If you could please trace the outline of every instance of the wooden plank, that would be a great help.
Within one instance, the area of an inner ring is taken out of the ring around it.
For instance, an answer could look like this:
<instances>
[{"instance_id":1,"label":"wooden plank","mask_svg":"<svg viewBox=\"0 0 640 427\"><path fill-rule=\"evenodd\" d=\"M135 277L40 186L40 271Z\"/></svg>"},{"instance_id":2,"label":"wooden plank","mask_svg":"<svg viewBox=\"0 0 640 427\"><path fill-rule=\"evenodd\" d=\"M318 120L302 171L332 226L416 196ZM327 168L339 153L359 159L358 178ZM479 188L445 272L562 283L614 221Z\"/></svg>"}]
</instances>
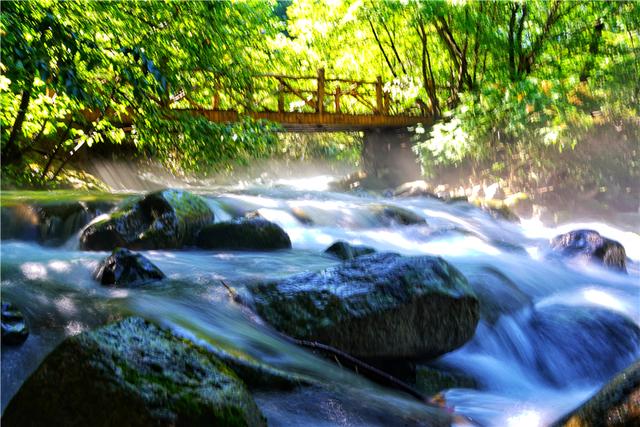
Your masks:
<instances>
[{"instance_id":1,"label":"wooden plank","mask_svg":"<svg viewBox=\"0 0 640 427\"><path fill-rule=\"evenodd\" d=\"M431 117L426 117L403 115L391 116L378 114L362 115L334 113L325 112L324 114L291 112L248 112L247 115L256 119L264 119L278 123L287 131L315 132L320 131L352 131L379 128L398 128L416 125L420 123L426 126L431 125L433 121ZM214 122L226 123L238 122L239 116L237 112L227 110L221 111L198 109L180 109L180 111L188 111L194 114L199 114Z\"/></svg>"}]
</instances>

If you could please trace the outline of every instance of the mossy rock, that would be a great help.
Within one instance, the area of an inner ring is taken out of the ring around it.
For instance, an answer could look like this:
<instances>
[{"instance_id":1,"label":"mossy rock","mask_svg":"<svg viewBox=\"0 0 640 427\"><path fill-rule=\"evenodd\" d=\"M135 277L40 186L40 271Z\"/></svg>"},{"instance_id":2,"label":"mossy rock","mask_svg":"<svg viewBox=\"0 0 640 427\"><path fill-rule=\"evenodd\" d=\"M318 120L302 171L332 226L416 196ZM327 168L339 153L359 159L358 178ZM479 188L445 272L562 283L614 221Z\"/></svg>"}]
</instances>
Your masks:
<instances>
[{"instance_id":1,"label":"mossy rock","mask_svg":"<svg viewBox=\"0 0 640 427\"><path fill-rule=\"evenodd\" d=\"M316 385L316 381L310 377L303 375L283 371L279 369L254 358L245 353L238 351L229 352L217 347L213 347L208 349L237 375L248 386L250 390L285 391L294 389L300 386L305 386Z\"/></svg>"},{"instance_id":2,"label":"mossy rock","mask_svg":"<svg viewBox=\"0 0 640 427\"><path fill-rule=\"evenodd\" d=\"M241 380L212 354L139 318L129 318L96 330L68 338L53 351L27 380L9 403L2 418L3 426L30 426L53 425L76 426L179 426L208 425L231 426L264 426L266 422Z\"/></svg>"},{"instance_id":3,"label":"mossy rock","mask_svg":"<svg viewBox=\"0 0 640 427\"><path fill-rule=\"evenodd\" d=\"M636 426L640 425L640 359L618 374L586 402L560 420L553 424L554 427L615 427Z\"/></svg>"},{"instance_id":4,"label":"mossy rock","mask_svg":"<svg viewBox=\"0 0 640 427\"><path fill-rule=\"evenodd\" d=\"M551 256L560 256L564 258L575 259L605 266L613 270L626 273L626 253L624 247L619 242L603 237L597 231L584 229L582 230L575 230L555 237L550 241Z\"/></svg>"},{"instance_id":5,"label":"mossy rock","mask_svg":"<svg viewBox=\"0 0 640 427\"><path fill-rule=\"evenodd\" d=\"M134 287L161 280L166 277L163 272L143 255L135 253L124 248L115 248L111 255L104 259L100 264L94 273L94 278L104 286L127 287Z\"/></svg>"},{"instance_id":6,"label":"mossy rock","mask_svg":"<svg viewBox=\"0 0 640 427\"><path fill-rule=\"evenodd\" d=\"M426 358L435 357L458 348L473 336L479 317L478 300L462 274L441 258L428 256L406 257L395 254L384 253L362 256L321 272L296 275L282 281L250 285L248 289L253 298L252 304L259 315L276 329L297 339L318 341L340 349L354 356L372 358Z\"/></svg>"},{"instance_id":7,"label":"mossy rock","mask_svg":"<svg viewBox=\"0 0 640 427\"><path fill-rule=\"evenodd\" d=\"M291 248L291 242L289 236L281 227L258 216L254 216L250 218L243 218L236 220L217 223L205 226L199 233L196 244L199 247L209 249L238 250L269 250L286 249Z\"/></svg>"},{"instance_id":8,"label":"mossy rock","mask_svg":"<svg viewBox=\"0 0 640 427\"><path fill-rule=\"evenodd\" d=\"M375 253L375 249L367 246L350 245L349 243L342 241L337 241L329 247L323 252L334 256L342 260L350 260L363 255L367 255Z\"/></svg>"},{"instance_id":9,"label":"mossy rock","mask_svg":"<svg viewBox=\"0 0 640 427\"><path fill-rule=\"evenodd\" d=\"M111 250L117 247L123 247L136 250L180 248L184 246L193 244L197 234L203 226L212 223L214 217L213 213L202 198L189 192L169 189L151 193L139 199L125 201L110 217L91 224L84 230L80 238L80 248L86 250Z\"/></svg>"}]
</instances>

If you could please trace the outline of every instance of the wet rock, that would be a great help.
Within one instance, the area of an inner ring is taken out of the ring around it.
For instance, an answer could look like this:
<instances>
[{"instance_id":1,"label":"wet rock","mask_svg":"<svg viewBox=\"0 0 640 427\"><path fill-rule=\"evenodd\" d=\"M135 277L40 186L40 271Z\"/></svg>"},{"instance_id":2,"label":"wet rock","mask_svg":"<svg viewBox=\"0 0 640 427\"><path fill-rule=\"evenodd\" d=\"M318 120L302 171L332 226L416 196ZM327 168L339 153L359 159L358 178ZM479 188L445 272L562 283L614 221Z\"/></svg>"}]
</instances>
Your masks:
<instances>
[{"instance_id":1,"label":"wet rock","mask_svg":"<svg viewBox=\"0 0 640 427\"><path fill-rule=\"evenodd\" d=\"M460 347L473 335L479 318L478 301L463 275L440 257L405 257L395 254L383 253L363 256L320 272L296 275L282 281L253 285L248 288L253 297L253 305L258 314L276 329L297 339L318 341L340 349L354 356L372 358L435 357Z\"/></svg>"},{"instance_id":2,"label":"wet rock","mask_svg":"<svg viewBox=\"0 0 640 427\"><path fill-rule=\"evenodd\" d=\"M503 220L516 223L520 223L520 218L515 214L506 206L492 206L485 204L481 204L480 207L495 219L499 220Z\"/></svg>"},{"instance_id":3,"label":"wet rock","mask_svg":"<svg viewBox=\"0 0 640 427\"><path fill-rule=\"evenodd\" d=\"M427 396L433 396L445 390L453 388L469 388L473 389L477 388L477 384L474 379L463 374L433 367L425 365L416 365L416 388Z\"/></svg>"},{"instance_id":4,"label":"wet rock","mask_svg":"<svg viewBox=\"0 0 640 427\"><path fill-rule=\"evenodd\" d=\"M586 402L578 408L555 423L553 427L593 426L614 427L635 426L640 425L640 359L617 375Z\"/></svg>"},{"instance_id":5,"label":"wet rock","mask_svg":"<svg viewBox=\"0 0 640 427\"><path fill-rule=\"evenodd\" d=\"M24 315L13 304L6 302L1 302L1 341L3 345L15 345L23 343L28 338L29 330Z\"/></svg>"},{"instance_id":6,"label":"wet rock","mask_svg":"<svg viewBox=\"0 0 640 427\"><path fill-rule=\"evenodd\" d=\"M192 244L197 234L203 226L212 222L214 215L203 199L196 195L184 191L167 189L162 191L150 193L140 199L130 200L121 206L107 218L90 224L83 232L80 238L80 248L86 250L111 250L117 247L124 247L137 250L146 249L159 249L178 248Z\"/></svg>"},{"instance_id":7,"label":"wet rock","mask_svg":"<svg viewBox=\"0 0 640 427\"><path fill-rule=\"evenodd\" d=\"M418 215L409 210L397 206L389 205L377 205L372 207L373 214L385 225L405 225L426 224L426 220Z\"/></svg>"},{"instance_id":8,"label":"wet rock","mask_svg":"<svg viewBox=\"0 0 640 427\"><path fill-rule=\"evenodd\" d=\"M343 241L337 241L325 250L324 252L333 255L342 260L350 260L363 255L366 255L375 253L375 249L367 246L350 245L350 244Z\"/></svg>"},{"instance_id":9,"label":"wet rock","mask_svg":"<svg viewBox=\"0 0 640 427\"><path fill-rule=\"evenodd\" d=\"M299 221L303 224L306 225L313 225L314 223L313 219L309 216L309 214L299 207L292 207L291 210L291 214Z\"/></svg>"},{"instance_id":10,"label":"wet rock","mask_svg":"<svg viewBox=\"0 0 640 427\"><path fill-rule=\"evenodd\" d=\"M68 338L53 351L27 380L9 403L2 418L2 426L28 426L51 425L80 426L92 425L163 426L215 425L230 426L261 426L267 424L252 398L236 375L212 354L139 318L129 318L97 330Z\"/></svg>"},{"instance_id":11,"label":"wet rock","mask_svg":"<svg viewBox=\"0 0 640 427\"><path fill-rule=\"evenodd\" d=\"M125 248L116 248L111 255L104 259L100 264L94 273L95 279L105 286L128 287L133 287L156 281L161 280L165 277L164 273L148 259L142 255L133 252Z\"/></svg>"},{"instance_id":12,"label":"wet rock","mask_svg":"<svg viewBox=\"0 0 640 427\"><path fill-rule=\"evenodd\" d=\"M555 386L577 386L586 379L590 381L605 381L640 357L640 328L630 319L623 314L606 309L589 306L570 306L555 304L536 308L531 315L530 324L531 329L530 336L533 347L542 350L535 352L535 364L539 373Z\"/></svg>"},{"instance_id":13,"label":"wet rock","mask_svg":"<svg viewBox=\"0 0 640 427\"><path fill-rule=\"evenodd\" d=\"M516 284L512 281L502 272L492 267L486 267L466 274L467 279L470 285L473 289L479 301L480 313L481 318L491 324L495 323L502 315L514 313L528 307L532 307L532 298L520 290Z\"/></svg>"},{"instance_id":14,"label":"wet rock","mask_svg":"<svg viewBox=\"0 0 640 427\"><path fill-rule=\"evenodd\" d=\"M484 188L484 195L485 199L492 200L503 199L505 196L504 190L501 188L499 183L494 183Z\"/></svg>"},{"instance_id":15,"label":"wet rock","mask_svg":"<svg viewBox=\"0 0 640 427\"><path fill-rule=\"evenodd\" d=\"M396 197L424 197L437 198L433 191L432 185L423 180L419 180L415 181L409 182L404 183L394 189L392 196Z\"/></svg>"},{"instance_id":16,"label":"wet rock","mask_svg":"<svg viewBox=\"0 0 640 427\"><path fill-rule=\"evenodd\" d=\"M198 247L209 249L244 250L274 250L291 248L291 242L289 237L285 231L279 226L260 217L244 218L232 221L223 222L207 225L199 233L196 243Z\"/></svg>"},{"instance_id":17,"label":"wet rock","mask_svg":"<svg viewBox=\"0 0 640 427\"><path fill-rule=\"evenodd\" d=\"M236 350L232 353L228 352L216 347L207 348L210 351L236 374L251 390L290 390L300 386L307 386L316 384L315 380L306 376L283 371L270 365L264 363L246 354Z\"/></svg>"},{"instance_id":18,"label":"wet rock","mask_svg":"<svg viewBox=\"0 0 640 427\"><path fill-rule=\"evenodd\" d=\"M39 240L44 244L48 246L56 246L64 244L67 240L79 231L93 219L99 215L109 212L114 206L112 203L106 202L79 202L42 205L36 207L39 217Z\"/></svg>"},{"instance_id":19,"label":"wet rock","mask_svg":"<svg viewBox=\"0 0 640 427\"><path fill-rule=\"evenodd\" d=\"M8 239L31 240L37 240L38 236L38 227L39 219L38 214L35 208L26 204L19 204L14 206L4 206L0 208L0 215L1 237L3 240Z\"/></svg>"},{"instance_id":20,"label":"wet rock","mask_svg":"<svg viewBox=\"0 0 640 427\"><path fill-rule=\"evenodd\" d=\"M64 243L93 219L99 215L108 212L114 205L108 202L93 202L76 201L68 202L27 205L23 204L7 207L2 207L2 238L36 241L46 246L58 246Z\"/></svg>"},{"instance_id":21,"label":"wet rock","mask_svg":"<svg viewBox=\"0 0 640 427\"><path fill-rule=\"evenodd\" d=\"M624 247L618 242L601 236L596 230L575 230L555 237L550 241L551 254L557 256L585 261L591 263L599 264L621 272L626 272L626 253Z\"/></svg>"}]
</instances>

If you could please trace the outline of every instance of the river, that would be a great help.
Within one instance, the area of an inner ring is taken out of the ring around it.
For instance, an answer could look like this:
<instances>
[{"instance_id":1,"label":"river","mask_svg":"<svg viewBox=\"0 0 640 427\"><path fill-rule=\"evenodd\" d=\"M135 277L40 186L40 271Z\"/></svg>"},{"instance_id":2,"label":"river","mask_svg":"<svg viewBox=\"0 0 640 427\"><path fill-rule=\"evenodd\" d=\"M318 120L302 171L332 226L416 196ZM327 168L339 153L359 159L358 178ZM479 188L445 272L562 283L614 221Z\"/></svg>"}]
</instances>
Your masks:
<instances>
[{"instance_id":1,"label":"river","mask_svg":"<svg viewBox=\"0 0 640 427\"><path fill-rule=\"evenodd\" d=\"M440 358L436 364L471 377L477 385L476 389L454 388L444 391L445 402L458 415L456 424L486 426L546 426L591 396L616 373L640 357L640 342L625 343L617 338L626 331L614 314L618 312L640 326L640 235L632 231L633 225L618 228L602 223L574 223L551 229L533 220L518 224L497 220L485 212L466 203L448 203L428 198L393 199L368 195L331 192L327 190L328 177L281 180L272 183L189 189L205 197L218 221L229 219L238 213L257 209L262 216L282 226L291 238L293 249L273 252L242 252L187 250L143 251L169 278L158 284L136 289L105 289L92 279L92 272L106 253L78 251L78 234L59 247L46 247L30 241L3 240L1 247L2 297L15 303L28 317L31 333L25 344L15 347L2 346L2 409L44 357L66 336L77 334L126 315L142 315L195 340L250 356L281 369L310 376L323 385L286 392L256 392L255 399L272 426L333 425L343 426L428 424L439 417L437 409L430 408L399 392L382 387L286 341L248 315L246 309L230 301L220 279L238 288L252 281L281 278L299 272L324 269L339 262L322 251L334 241L341 240L407 255L426 254L442 256L471 279L485 280L487 292L495 292L495 318L481 320L473 339L461 348ZM543 256L549 237L577 228L591 228L623 244L630 259L627 276L597 267L548 260ZM401 206L424 218L428 224L400 225L381 220L372 208L381 204Z\"/></svg>"}]
</instances>

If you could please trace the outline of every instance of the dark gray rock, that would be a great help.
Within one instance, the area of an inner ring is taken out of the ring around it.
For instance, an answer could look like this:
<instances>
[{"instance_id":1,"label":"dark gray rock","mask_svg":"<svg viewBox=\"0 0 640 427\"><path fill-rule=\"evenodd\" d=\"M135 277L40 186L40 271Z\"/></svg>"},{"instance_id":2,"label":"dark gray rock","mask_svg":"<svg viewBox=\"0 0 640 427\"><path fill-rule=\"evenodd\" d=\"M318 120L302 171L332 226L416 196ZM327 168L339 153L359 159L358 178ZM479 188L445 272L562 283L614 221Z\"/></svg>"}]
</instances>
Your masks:
<instances>
[{"instance_id":1,"label":"dark gray rock","mask_svg":"<svg viewBox=\"0 0 640 427\"><path fill-rule=\"evenodd\" d=\"M80 202L41 205L36 207L40 219L38 227L39 235L39 241L43 244L49 246L56 246L64 244L67 240L79 231L93 219L99 215L109 212L115 205L108 202Z\"/></svg>"},{"instance_id":2,"label":"dark gray rock","mask_svg":"<svg viewBox=\"0 0 640 427\"><path fill-rule=\"evenodd\" d=\"M1 208L2 222L2 238L36 241L46 246L58 246L63 244L70 238L79 231L94 218L99 215L108 212L114 205L109 202L96 202L74 201L72 202L62 202L39 204L20 204Z\"/></svg>"},{"instance_id":3,"label":"dark gray rock","mask_svg":"<svg viewBox=\"0 0 640 427\"><path fill-rule=\"evenodd\" d=\"M37 211L33 206L25 204L20 204L13 206L2 206L0 209L0 215L1 237L3 240L8 239L29 240L34 241L38 239L39 235L38 224L40 219Z\"/></svg>"},{"instance_id":4,"label":"dark gray rock","mask_svg":"<svg viewBox=\"0 0 640 427\"><path fill-rule=\"evenodd\" d=\"M553 424L554 427L572 427L591 426L614 427L636 426L640 425L640 359L618 374L585 403Z\"/></svg>"},{"instance_id":5,"label":"dark gray rock","mask_svg":"<svg viewBox=\"0 0 640 427\"><path fill-rule=\"evenodd\" d=\"M291 242L289 237L285 231L279 226L260 217L253 217L251 218L242 218L237 220L217 223L205 226L199 233L196 243L198 247L209 249L244 250L274 250L291 248Z\"/></svg>"},{"instance_id":6,"label":"dark gray rock","mask_svg":"<svg viewBox=\"0 0 640 427\"><path fill-rule=\"evenodd\" d=\"M587 380L605 381L640 357L640 329L633 321L622 314L607 309L589 306L570 306L555 304L536 308L531 314L529 338L533 347L541 350L534 353L536 366L539 374L552 384L561 387L577 386Z\"/></svg>"},{"instance_id":7,"label":"dark gray rock","mask_svg":"<svg viewBox=\"0 0 640 427\"><path fill-rule=\"evenodd\" d=\"M485 267L474 271L466 273L467 280L474 291L479 301L481 318L491 324L495 323L502 315L515 313L523 309L532 307L532 298L520 290L516 284L512 281L503 273L497 269L492 267Z\"/></svg>"},{"instance_id":8,"label":"dark gray rock","mask_svg":"<svg viewBox=\"0 0 640 427\"><path fill-rule=\"evenodd\" d=\"M384 225L407 225L426 224L426 220L413 212L407 209L392 205L377 205L372 207L372 211L376 218Z\"/></svg>"},{"instance_id":9,"label":"dark gray rock","mask_svg":"<svg viewBox=\"0 0 640 427\"><path fill-rule=\"evenodd\" d=\"M92 425L99 426L181 426L204 425L237 426L262 426L267 424L241 380L212 354L139 318L129 318L97 330L68 338L53 351L27 380L9 403L2 417L2 426L34 426L49 425L82 426Z\"/></svg>"},{"instance_id":10,"label":"dark gray rock","mask_svg":"<svg viewBox=\"0 0 640 427\"><path fill-rule=\"evenodd\" d=\"M350 245L350 244L343 241L337 241L325 250L325 252L334 256L342 260L350 260L363 255L366 255L375 253L375 249L367 246Z\"/></svg>"},{"instance_id":11,"label":"dark gray rock","mask_svg":"<svg viewBox=\"0 0 640 427\"><path fill-rule=\"evenodd\" d=\"M3 345L15 345L23 343L27 338L29 334L29 330L23 314L13 304L6 302L1 302L1 341Z\"/></svg>"},{"instance_id":12,"label":"dark gray rock","mask_svg":"<svg viewBox=\"0 0 640 427\"><path fill-rule=\"evenodd\" d=\"M318 273L307 273L293 276L280 282L257 284L247 288L253 297L254 309L274 328L297 339L318 341L340 349L355 356L377 358L434 357L458 348L473 336L479 317L478 301L463 275L440 257L405 257L395 254L384 253L359 257Z\"/></svg>"},{"instance_id":13,"label":"dark gray rock","mask_svg":"<svg viewBox=\"0 0 640 427\"><path fill-rule=\"evenodd\" d=\"M201 197L184 191L170 189L148 194L140 199L130 200L122 205L106 219L90 224L83 232L80 238L80 248L86 250L111 250L117 247L123 247L136 250L178 248L192 244L200 229L213 221L214 215L206 203Z\"/></svg>"},{"instance_id":14,"label":"dark gray rock","mask_svg":"<svg viewBox=\"0 0 640 427\"><path fill-rule=\"evenodd\" d=\"M621 272L626 272L626 253L624 247L618 242L601 236L597 231L591 230L576 230L554 237L550 243L551 252L552 256L559 256L567 258L583 260L592 263L600 264Z\"/></svg>"},{"instance_id":15,"label":"dark gray rock","mask_svg":"<svg viewBox=\"0 0 640 427\"><path fill-rule=\"evenodd\" d=\"M160 280L166 277L163 272L143 255L135 253L124 248L115 248L111 255L104 259L100 264L94 273L95 279L105 286L128 287L133 287Z\"/></svg>"}]
</instances>

